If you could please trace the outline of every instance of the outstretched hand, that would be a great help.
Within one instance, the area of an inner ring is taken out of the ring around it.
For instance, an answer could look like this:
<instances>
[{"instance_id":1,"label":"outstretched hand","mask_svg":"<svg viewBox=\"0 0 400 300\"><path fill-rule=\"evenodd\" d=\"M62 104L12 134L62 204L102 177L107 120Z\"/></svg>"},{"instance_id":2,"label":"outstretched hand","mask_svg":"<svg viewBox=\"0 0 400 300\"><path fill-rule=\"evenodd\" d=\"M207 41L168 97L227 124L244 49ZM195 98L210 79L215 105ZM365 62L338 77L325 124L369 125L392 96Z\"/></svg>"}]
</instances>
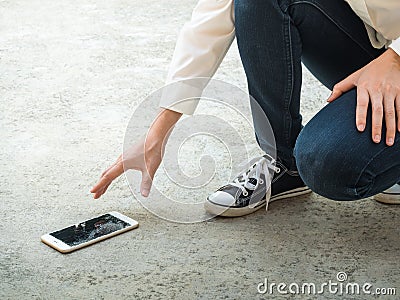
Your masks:
<instances>
[{"instance_id":1,"label":"outstretched hand","mask_svg":"<svg viewBox=\"0 0 400 300\"><path fill-rule=\"evenodd\" d=\"M356 128L361 132L365 130L368 105L371 105L372 111L372 139L376 144L381 141L383 117L385 118L386 130L386 145L393 146L395 137L396 130L400 132L400 57L396 52L389 48L387 51L364 67L355 72L334 86L332 93L327 101L332 102L344 93L355 87L357 88Z\"/></svg>"},{"instance_id":2,"label":"outstretched hand","mask_svg":"<svg viewBox=\"0 0 400 300\"><path fill-rule=\"evenodd\" d=\"M101 176L99 180L89 192L94 193L94 199L98 199L104 194L111 183L127 170L132 169L140 171L142 173L142 177L140 189L142 196L147 197L149 194L155 173L161 162L162 157L161 153L161 144L156 143L155 146L144 146L147 144L145 138L134 145L123 154L119 156L115 162L101 174Z\"/></svg>"},{"instance_id":3,"label":"outstretched hand","mask_svg":"<svg viewBox=\"0 0 400 300\"><path fill-rule=\"evenodd\" d=\"M102 173L99 180L90 191L90 192L94 194L94 199L98 199L104 194L111 183L122 174L126 171L130 169L138 170L142 173L142 177L140 189L142 196L146 197L149 195L154 176L162 160L163 152L165 145L174 125L182 115L181 113L163 108L155 119L146 136L133 145L121 155L118 158L113 164Z\"/></svg>"}]
</instances>

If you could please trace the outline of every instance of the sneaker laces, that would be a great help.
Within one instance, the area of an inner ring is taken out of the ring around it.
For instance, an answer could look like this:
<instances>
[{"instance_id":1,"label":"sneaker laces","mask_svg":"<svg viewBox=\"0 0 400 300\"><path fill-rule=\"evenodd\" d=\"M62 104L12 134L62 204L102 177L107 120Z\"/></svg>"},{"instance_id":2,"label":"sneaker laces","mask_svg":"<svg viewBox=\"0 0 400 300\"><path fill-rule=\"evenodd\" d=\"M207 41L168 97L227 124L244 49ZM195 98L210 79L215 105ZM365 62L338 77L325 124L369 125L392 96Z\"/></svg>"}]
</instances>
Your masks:
<instances>
[{"instance_id":1,"label":"sneaker laces","mask_svg":"<svg viewBox=\"0 0 400 300\"><path fill-rule=\"evenodd\" d=\"M260 158L255 158L250 161L251 167L247 171L237 177L229 184L240 189L244 197L248 196L248 190L256 190L259 184L264 184L264 182L261 178L261 174L263 173L265 174L265 178L268 182L270 178L269 169L271 169L278 174L280 172L280 168L275 166L276 160L271 157L271 156L267 155ZM253 179L257 179L255 184ZM266 190L268 190L268 186Z\"/></svg>"}]
</instances>

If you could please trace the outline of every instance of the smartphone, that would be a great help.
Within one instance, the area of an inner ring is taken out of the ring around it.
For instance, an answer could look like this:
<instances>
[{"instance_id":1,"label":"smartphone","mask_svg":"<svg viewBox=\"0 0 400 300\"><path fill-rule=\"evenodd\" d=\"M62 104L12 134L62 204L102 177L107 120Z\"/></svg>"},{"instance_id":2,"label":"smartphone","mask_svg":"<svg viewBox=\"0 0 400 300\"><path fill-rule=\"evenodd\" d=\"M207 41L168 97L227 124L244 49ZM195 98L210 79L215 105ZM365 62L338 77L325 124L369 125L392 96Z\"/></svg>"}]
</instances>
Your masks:
<instances>
[{"instance_id":1,"label":"smartphone","mask_svg":"<svg viewBox=\"0 0 400 300\"><path fill-rule=\"evenodd\" d=\"M53 232L46 234L41 237L41 241L62 253L68 253L106 239L138 227L138 222L120 213L114 211L99 216Z\"/></svg>"}]
</instances>

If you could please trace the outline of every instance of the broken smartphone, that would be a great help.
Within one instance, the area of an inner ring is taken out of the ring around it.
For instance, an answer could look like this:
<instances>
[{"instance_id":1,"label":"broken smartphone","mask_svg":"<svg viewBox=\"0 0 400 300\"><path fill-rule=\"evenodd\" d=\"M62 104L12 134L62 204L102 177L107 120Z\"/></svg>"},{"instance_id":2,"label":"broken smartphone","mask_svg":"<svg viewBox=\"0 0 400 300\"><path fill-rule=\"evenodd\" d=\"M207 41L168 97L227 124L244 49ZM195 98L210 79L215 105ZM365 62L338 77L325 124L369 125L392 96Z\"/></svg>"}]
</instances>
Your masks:
<instances>
[{"instance_id":1,"label":"broken smartphone","mask_svg":"<svg viewBox=\"0 0 400 300\"><path fill-rule=\"evenodd\" d=\"M106 239L138 227L138 222L120 213L113 211L62 229L46 234L41 237L41 241L62 253L68 253Z\"/></svg>"}]
</instances>

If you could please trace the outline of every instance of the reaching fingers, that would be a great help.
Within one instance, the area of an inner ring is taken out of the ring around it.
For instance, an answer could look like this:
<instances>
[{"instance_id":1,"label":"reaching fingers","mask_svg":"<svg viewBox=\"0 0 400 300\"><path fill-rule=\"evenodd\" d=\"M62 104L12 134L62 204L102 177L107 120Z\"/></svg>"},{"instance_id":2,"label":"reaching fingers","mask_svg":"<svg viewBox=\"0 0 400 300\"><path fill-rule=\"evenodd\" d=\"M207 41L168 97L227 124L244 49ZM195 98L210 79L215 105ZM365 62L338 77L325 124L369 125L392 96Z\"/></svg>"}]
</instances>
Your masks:
<instances>
[{"instance_id":1,"label":"reaching fingers","mask_svg":"<svg viewBox=\"0 0 400 300\"><path fill-rule=\"evenodd\" d=\"M101 177L105 175L108 171L114 167L114 166L122 161L122 155L120 155L115 162L104 171L101 175Z\"/></svg>"},{"instance_id":2,"label":"reaching fingers","mask_svg":"<svg viewBox=\"0 0 400 300\"><path fill-rule=\"evenodd\" d=\"M366 125L366 121L367 113L369 102L369 95L367 90L363 87L358 86L360 87L357 87L357 96L356 117L356 125L357 129L361 132L365 129Z\"/></svg>"},{"instance_id":3,"label":"reaching fingers","mask_svg":"<svg viewBox=\"0 0 400 300\"><path fill-rule=\"evenodd\" d=\"M108 188L111 183L110 181L110 183L105 186L105 187L98 191L94 194L94 199L98 199L99 198L106 192Z\"/></svg>"},{"instance_id":4,"label":"reaching fingers","mask_svg":"<svg viewBox=\"0 0 400 300\"><path fill-rule=\"evenodd\" d=\"M99 194L99 192L103 191L106 186L107 188L109 184L115 179L123 173L123 166L122 162L118 162L108 169L108 171L104 173L96 185L92 188L90 192L95 193L95 196ZM101 195L102 194L98 195L101 196Z\"/></svg>"}]
</instances>

